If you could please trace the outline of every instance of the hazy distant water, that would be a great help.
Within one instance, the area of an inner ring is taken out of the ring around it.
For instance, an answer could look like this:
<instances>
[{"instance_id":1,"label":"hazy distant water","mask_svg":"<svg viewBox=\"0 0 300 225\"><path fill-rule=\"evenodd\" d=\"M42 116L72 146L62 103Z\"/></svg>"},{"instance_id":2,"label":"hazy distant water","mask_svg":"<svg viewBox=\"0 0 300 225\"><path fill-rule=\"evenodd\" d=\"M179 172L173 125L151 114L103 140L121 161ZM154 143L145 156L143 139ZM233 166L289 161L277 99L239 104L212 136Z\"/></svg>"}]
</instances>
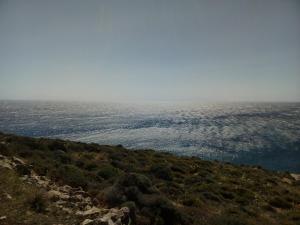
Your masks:
<instances>
[{"instance_id":1,"label":"hazy distant water","mask_svg":"<svg viewBox=\"0 0 300 225\"><path fill-rule=\"evenodd\" d=\"M197 156L207 159L215 159L247 164L258 164L271 169L286 170L300 172L300 103L242 103L183 105L179 106L169 105L127 105L113 104L46 102L14 101L0 101L0 131L29 136L59 138L104 144L121 144L129 148L153 149L170 151L179 154Z\"/></svg>"}]
</instances>

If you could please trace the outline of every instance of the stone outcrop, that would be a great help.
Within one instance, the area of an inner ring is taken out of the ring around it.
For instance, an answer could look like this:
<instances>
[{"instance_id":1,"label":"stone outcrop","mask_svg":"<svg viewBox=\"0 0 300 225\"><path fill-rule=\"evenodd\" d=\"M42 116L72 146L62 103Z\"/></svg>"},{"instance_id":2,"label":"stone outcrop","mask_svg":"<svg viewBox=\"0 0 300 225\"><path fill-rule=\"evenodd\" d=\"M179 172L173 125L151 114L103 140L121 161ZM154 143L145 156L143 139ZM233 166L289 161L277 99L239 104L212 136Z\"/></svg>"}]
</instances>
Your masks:
<instances>
[{"instance_id":1,"label":"stone outcrop","mask_svg":"<svg viewBox=\"0 0 300 225\"><path fill-rule=\"evenodd\" d=\"M291 175L296 181L300 181L300 174L296 174L292 173Z\"/></svg>"},{"instance_id":2,"label":"stone outcrop","mask_svg":"<svg viewBox=\"0 0 300 225\"><path fill-rule=\"evenodd\" d=\"M5 168L11 170L16 170L20 175L20 179L27 183L35 185L39 187L45 191L47 199L55 206L68 214L80 217L82 221L81 225L130 225L129 208L125 207L119 209L115 208L107 209L98 207L93 203L98 201L92 199L90 195L79 187L80 188L74 188L68 185L60 186L46 177L44 176L40 176L34 171L30 165L27 165L25 161L19 158L15 157L9 158L0 154L0 167ZM7 192L5 198L12 199L12 198ZM2 216L0 220L5 220L7 216Z\"/></svg>"},{"instance_id":3,"label":"stone outcrop","mask_svg":"<svg viewBox=\"0 0 300 225\"><path fill-rule=\"evenodd\" d=\"M85 225L92 224L94 221L90 219L85 219L81 224L81 225Z\"/></svg>"},{"instance_id":4,"label":"stone outcrop","mask_svg":"<svg viewBox=\"0 0 300 225\"><path fill-rule=\"evenodd\" d=\"M126 207L122 207L124 208L118 209L112 208L105 214L101 216L94 219L85 219L82 223L81 225L85 225L89 224L94 225L117 225L130 224L129 211L130 210ZM85 216L90 215L92 215L89 213L100 213L101 211L100 209L99 211L94 209L93 211L90 211L85 214Z\"/></svg>"}]
</instances>

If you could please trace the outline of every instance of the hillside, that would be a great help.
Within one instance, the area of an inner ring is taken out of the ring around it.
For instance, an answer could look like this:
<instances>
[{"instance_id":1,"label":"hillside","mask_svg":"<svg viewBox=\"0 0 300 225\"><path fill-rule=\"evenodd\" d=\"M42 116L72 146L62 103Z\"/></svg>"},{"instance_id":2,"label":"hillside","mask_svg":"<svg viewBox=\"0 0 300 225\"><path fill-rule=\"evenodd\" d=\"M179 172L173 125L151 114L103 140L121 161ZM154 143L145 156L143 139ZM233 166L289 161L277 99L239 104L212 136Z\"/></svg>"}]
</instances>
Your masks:
<instances>
[{"instance_id":1,"label":"hillside","mask_svg":"<svg viewBox=\"0 0 300 225\"><path fill-rule=\"evenodd\" d=\"M286 172L271 172L260 167L248 166L240 166L214 161L206 161L192 157L180 157L165 153L149 150L128 150L121 146L110 146L40 138L35 139L0 133L0 224L85 224L90 224L185 225L189 224L202 225L285 225L300 224L300 184L297 175L292 175Z\"/></svg>"}]
</instances>

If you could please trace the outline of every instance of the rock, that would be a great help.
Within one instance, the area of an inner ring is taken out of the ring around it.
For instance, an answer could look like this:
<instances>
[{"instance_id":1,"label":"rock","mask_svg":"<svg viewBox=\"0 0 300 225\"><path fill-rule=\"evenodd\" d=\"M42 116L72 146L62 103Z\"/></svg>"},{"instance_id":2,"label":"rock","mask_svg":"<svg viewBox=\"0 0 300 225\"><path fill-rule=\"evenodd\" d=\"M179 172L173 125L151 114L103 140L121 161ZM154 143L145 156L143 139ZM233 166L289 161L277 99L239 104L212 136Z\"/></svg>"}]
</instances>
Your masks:
<instances>
[{"instance_id":1,"label":"rock","mask_svg":"<svg viewBox=\"0 0 300 225\"><path fill-rule=\"evenodd\" d=\"M92 207L90 205L86 205L85 210L90 210Z\"/></svg>"},{"instance_id":2,"label":"rock","mask_svg":"<svg viewBox=\"0 0 300 225\"><path fill-rule=\"evenodd\" d=\"M11 195L7 194L9 193L5 193L3 194L6 199L11 200L12 199Z\"/></svg>"},{"instance_id":3,"label":"rock","mask_svg":"<svg viewBox=\"0 0 300 225\"><path fill-rule=\"evenodd\" d=\"M85 191L81 190L74 191L74 194L77 195L88 196L88 195Z\"/></svg>"},{"instance_id":4,"label":"rock","mask_svg":"<svg viewBox=\"0 0 300 225\"><path fill-rule=\"evenodd\" d=\"M34 184L44 188L48 191L46 197L54 201L54 205L59 208L66 213L66 217L69 217L74 214L86 217L80 225L102 225L128 225L130 220L129 217L130 210L126 207L119 209L114 208L110 209L102 209L95 207L95 203L99 203L97 199L92 200L88 193L87 193L80 188L73 188L67 185L63 186L59 186L46 177L37 175L34 171L31 166L27 165L22 159L15 157L14 156L11 160L4 156L0 155L0 167L4 167L10 169L16 169L17 172L22 175L20 179L28 183ZM7 193L3 193L4 198L9 199L13 198ZM6 216L0 217L0 221L6 219ZM31 212L27 210L26 214L31 216Z\"/></svg>"},{"instance_id":5,"label":"rock","mask_svg":"<svg viewBox=\"0 0 300 225\"><path fill-rule=\"evenodd\" d=\"M282 180L284 183L291 184L293 183L292 180L291 180L287 178L283 178Z\"/></svg>"},{"instance_id":6,"label":"rock","mask_svg":"<svg viewBox=\"0 0 300 225\"><path fill-rule=\"evenodd\" d=\"M129 224L130 222L130 209L128 207L124 207L119 210L123 213L123 216L119 219L121 220L121 224Z\"/></svg>"},{"instance_id":7,"label":"rock","mask_svg":"<svg viewBox=\"0 0 300 225\"><path fill-rule=\"evenodd\" d=\"M100 209L96 207L92 207L91 209L84 211L77 211L76 214L77 215L87 216L95 214L97 214L101 213L101 209Z\"/></svg>"},{"instance_id":8,"label":"rock","mask_svg":"<svg viewBox=\"0 0 300 225\"><path fill-rule=\"evenodd\" d=\"M67 202L63 200L58 200L54 203L57 205L65 205Z\"/></svg>"},{"instance_id":9,"label":"rock","mask_svg":"<svg viewBox=\"0 0 300 225\"><path fill-rule=\"evenodd\" d=\"M100 202L99 201L97 198L94 198L91 200L92 204L97 205L99 205Z\"/></svg>"},{"instance_id":10,"label":"rock","mask_svg":"<svg viewBox=\"0 0 300 225\"><path fill-rule=\"evenodd\" d=\"M15 157L13 157L13 162L17 163L15 164L26 165L26 164L22 159Z\"/></svg>"},{"instance_id":11,"label":"rock","mask_svg":"<svg viewBox=\"0 0 300 225\"><path fill-rule=\"evenodd\" d=\"M70 197L70 200L75 201L73 202L79 201L83 201L86 199L81 195L74 195Z\"/></svg>"},{"instance_id":12,"label":"rock","mask_svg":"<svg viewBox=\"0 0 300 225\"><path fill-rule=\"evenodd\" d=\"M5 159L0 159L0 167L6 168L12 170L13 168L14 167L10 164L9 160L8 160L4 158Z\"/></svg>"},{"instance_id":13,"label":"rock","mask_svg":"<svg viewBox=\"0 0 300 225\"><path fill-rule=\"evenodd\" d=\"M299 181L300 179L300 174L291 174L292 177L297 181Z\"/></svg>"},{"instance_id":14,"label":"rock","mask_svg":"<svg viewBox=\"0 0 300 225\"><path fill-rule=\"evenodd\" d=\"M110 209L109 212L102 217L97 219L96 221L97 223L95 224L108 225L118 225L129 224L130 219L129 218L129 208L125 207L124 207L120 209L119 210L114 208Z\"/></svg>"},{"instance_id":15,"label":"rock","mask_svg":"<svg viewBox=\"0 0 300 225\"><path fill-rule=\"evenodd\" d=\"M20 180L24 181L28 180L29 176L27 175L23 175L25 176L20 177Z\"/></svg>"},{"instance_id":16,"label":"rock","mask_svg":"<svg viewBox=\"0 0 300 225\"><path fill-rule=\"evenodd\" d=\"M39 176L33 171L31 171L31 175L30 178L37 184L42 187L47 188L49 186L50 182L50 180L43 176Z\"/></svg>"},{"instance_id":17,"label":"rock","mask_svg":"<svg viewBox=\"0 0 300 225\"><path fill-rule=\"evenodd\" d=\"M67 205L68 202L60 199L61 200L59 200L54 203L58 206L63 205Z\"/></svg>"},{"instance_id":18,"label":"rock","mask_svg":"<svg viewBox=\"0 0 300 225\"><path fill-rule=\"evenodd\" d=\"M72 188L73 193L74 192L79 191L83 191L81 187L75 187L77 188Z\"/></svg>"},{"instance_id":19,"label":"rock","mask_svg":"<svg viewBox=\"0 0 300 225\"><path fill-rule=\"evenodd\" d=\"M121 220L121 218L119 218L116 222L115 220L115 225L122 225L123 224Z\"/></svg>"},{"instance_id":20,"label":"rock","mask_svg":"<svg viewBox=\"0 0 300 225\"><path fill-rule=\"evenodd\" d=\"M115 225L113 221L109 218L105 217L101 218L99 218L96 220L96 224L103 225Z\"/></svg>"},{"instance_id":21,"label":"rock","mask_svg":"<svg viewBox=\"0 0 300 225\"><path fill-rule=\"evenodd\" d=\"M111 212L107 214L106 215L114 221L118 220L118 218L120 218L124 215L119 213L123 213L118 211L116 212Z\"/></svg>"},{"instance_id":22,"label":"rock","mask_svg":"<svg viewBox=\"0 0 300 225\"><path fill-rule=\"evenodd\" d=\"M92 201L90 197L87 197L83 200L86 202L92 202Z\"/></svg>"},{"instance_id":23,"label":"rock","mask_svg":"<svg viewBox=\"0 0 300 225\"><path fill-rule=\"evenodd\" d=\"M62 200L66 200L70 198L70 196L61 192L55 190L51 190L47 192L47 197L50 199L56 200L60 199Z\"/></svg>"},{"instance_id":24,"label":"rock","mask_svg":"<svg viewBox=\"0 0 300 225\"><path fill-rule=\"evenodd\" d=\"M119 210L122 212L123 212L123 214L127 215L128 213L129 215L130 211L128 207L123 207Z\"/></svg>"},{"instance_id":25,"label":"rock","mask_svg":"<svg viewBox=\"0 0 300 225\"><path fill-rule=\"evenodd\" d=\"M129 216L129 208L125 207L121 208L120 210L112 208L108 214L106 215L109 216L113 221L117 221L120 218L124 218Z\"/></svg>"},{"instance_id":26,"label":"rock","mask_svg":"<svg viewBox=\"0 0 300 225\"><path fill-rule=\"evenodd\" d=\"M0 222L2 220L4 220L8 218L5 216L1 216L0 218Z\"/></svg>"},{"instance_id":27,"label":"rock","mask_svg":"<svg viewBox=\"0 0 300 225\"><path fill-rule=\"evenodd\" d=\"M61 187L61 191L66 192L70 192L72 189L72 187L68 185L65 185Z\"/></svg>"},{"instance_id":28,"label":"rock","mask_svg":"<svg viewBox=\"0 0 300 225\"><path fill-rule=\"evenodd\" d=\"M49 185L49 181L39 180L37 180L37 183L39 186L46 187Z\"/></svg>"},{"instance_id":29,"label":"rock","mask_svg":"<svg viewBox=\"0 0 300 225\"><path fill-rule=\"evenodd\" d=\"M81 225L85 225L92 224L94 221L90 219L85 219L81 224Z\"/></svg>"},{"instance_id":30,"label":"rock","mask_svg":"<svg viewBox=\"0 0 300 225\"><path fill-rule=\"evenodd\" d=\"M66 212L70 214L73 212L72 209L63 207L61 209Z\"/></svg>"}]
</instances>

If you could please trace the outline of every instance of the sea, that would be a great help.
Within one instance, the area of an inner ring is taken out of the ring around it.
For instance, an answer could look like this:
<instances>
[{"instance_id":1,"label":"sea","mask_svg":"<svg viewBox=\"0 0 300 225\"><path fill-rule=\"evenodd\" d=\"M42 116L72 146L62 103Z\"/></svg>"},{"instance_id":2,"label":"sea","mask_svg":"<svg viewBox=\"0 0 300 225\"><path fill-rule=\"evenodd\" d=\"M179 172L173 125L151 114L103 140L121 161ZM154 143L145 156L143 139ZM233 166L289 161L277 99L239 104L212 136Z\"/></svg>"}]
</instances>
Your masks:
<instances>
[{"instance_id":1,"label":"sea","mask_svg":"<svg viewBox=\"0 0 300 225\"><path fill-rule=\"evenodd\" d=\"M237 164L258 165L271 170L286 171L300 173L300 103L153 103L149 104L107 103L61 102L51 101L15 101L0 100L0 131L24 136L56 138L72 140L83 142L113 145L122 145L127 148L134 149L153 149L157 151L166 151L178 155L199 157L208 160L218 160Z\"/></svg>"}]
</instances>

